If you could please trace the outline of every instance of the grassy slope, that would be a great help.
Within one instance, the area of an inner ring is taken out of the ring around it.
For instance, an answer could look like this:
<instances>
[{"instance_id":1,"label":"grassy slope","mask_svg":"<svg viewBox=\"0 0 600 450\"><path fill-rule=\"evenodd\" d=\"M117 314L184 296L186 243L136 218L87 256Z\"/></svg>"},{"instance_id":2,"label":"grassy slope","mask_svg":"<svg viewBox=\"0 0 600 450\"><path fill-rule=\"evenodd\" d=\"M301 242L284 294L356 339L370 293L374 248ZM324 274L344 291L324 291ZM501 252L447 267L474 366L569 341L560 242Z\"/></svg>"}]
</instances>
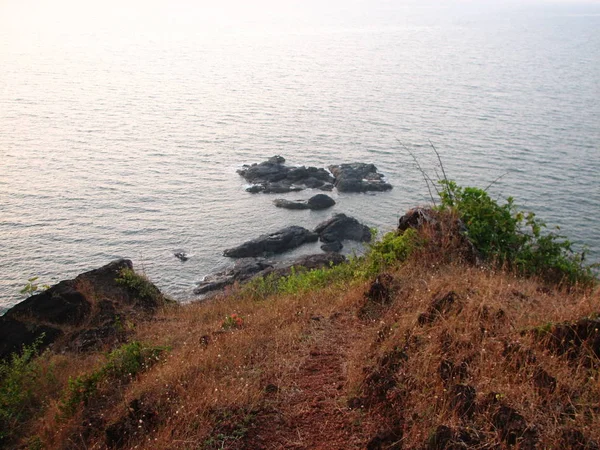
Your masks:
<instances>
[{"instance_id":1,"label":"grassy slope","mask_svg":"<svg viewBox=\"0 0 600 450\"><path fill-rule=\"evenodd\" d=\"M166 308L153 321L134 325L132 338L149 344L172 347L159 362L137 376L100 383L97 393L68 417L59 409L68 377L88 373L105 363L104 354L44 356L42 366L51 368L53 382L36 386L46 409L23 430L22 442L32 448L105 448L108 444L150 449L249 448L502 448L514 445L519 448L592 448L600 438L600 382L597 357L569 360L551 353L529 330L550 330L549 323L571 321L598 313L600 306L599 290L565 292L550 288L531 279L519 279L509 274L458 263L432 263L433 259L416 256L383 277L384 292L389 287L389 299L369 298L370 281L352 280L313 291L257 298L247 293L234 293L212 301ZM431 308L432 302L453 291L455 302L438 315ZM234 312L244 319L243 327L224 331L221 325L224 318ZM429 310L431 323L418 317Z\"/></svg>"}]
</instances>

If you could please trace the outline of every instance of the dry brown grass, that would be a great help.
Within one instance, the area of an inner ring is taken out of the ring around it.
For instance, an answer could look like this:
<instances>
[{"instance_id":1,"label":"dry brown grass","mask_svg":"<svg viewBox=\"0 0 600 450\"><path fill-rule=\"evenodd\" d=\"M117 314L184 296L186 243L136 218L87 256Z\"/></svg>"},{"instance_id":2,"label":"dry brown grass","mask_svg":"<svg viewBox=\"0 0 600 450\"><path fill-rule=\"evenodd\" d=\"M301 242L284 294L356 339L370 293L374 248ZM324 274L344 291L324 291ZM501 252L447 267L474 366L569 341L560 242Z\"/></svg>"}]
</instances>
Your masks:
<instances>
[{"instance_id":1,"label":"dry brown grass","mask_svg":"<svg viewBox=\"0 0 600 450\"><path fill-rule=\"evenodd\" d=\"M390 278L384 280L391 292L387 301L365 297L371 283L355 283L302 294L258 299L234 293L205 302L166 307L150 321L137 322L130 339L171 348L163 360L129 382L102 386L96 398L70 418L61 417L58 407L62 394L57 390L45 392L47 409L30 427L24 442L36 435L46 448L105 448L110 445L126 448L167 449L236 448L509 448L596 448L593 441L600 441L600 382L597 364L585 365L552 354L531 331L548 323L573 321L600 311L599 291L559 291L530 280L465 264L466 255L452 252L456 242L439 242L446 256L440 259L430 247L402 266L390 271ZM54 355L44 364L53 365L58 385L66 386L68 378L94 370L105 361L102 353L83 355ZM222 320L234 312L244 319L241 329L222 330ZM446 308L431 309L431 304L453 291L454 302ZM455 237L432 229L431 235ZM574 444L582 435L588 443Z\"/></svg>"}]
</instances>

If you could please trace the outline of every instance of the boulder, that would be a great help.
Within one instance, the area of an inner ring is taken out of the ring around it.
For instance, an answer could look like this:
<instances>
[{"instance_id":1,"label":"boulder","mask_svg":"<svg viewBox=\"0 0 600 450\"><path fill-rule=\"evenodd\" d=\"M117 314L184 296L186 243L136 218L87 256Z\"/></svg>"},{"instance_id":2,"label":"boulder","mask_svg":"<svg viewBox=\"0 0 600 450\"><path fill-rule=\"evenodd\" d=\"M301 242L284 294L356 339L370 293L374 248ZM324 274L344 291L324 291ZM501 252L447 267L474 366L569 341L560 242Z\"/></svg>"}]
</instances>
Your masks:
<instances>
[{"instance_id":1,"label":"boulder","mask_svg":"<svg viewBox=\"0 0 600 450\"><path fill-rule=\"evenodd\" d=\"M285 199L277 199L273 201L273 202L276 207L296 210L303 209L320 210L328 208L335 205L335 201L330 197L324 194L318 194L307 200L296 200L292 201Z\"/></svg>"},{"instance_id":2,"label":"boulder","mask_svg":"<svg viewBox=\"0 0 600 450\"><path fill-rule=\"evenodd\" d=\"M259 258L244 258L236 261L233 266L223 271L206 276L194 291L195 295L201 295L220 290L237 282L241 283L257 277L270 275L281 276L289 275L292 271L292 267L297 268L303 267L309 270L339 264L347 260L344 256L337 254L332 253L328 254L319 254L304 256L288 261L276 261Z\"/></svg>"},{"instance_id":3,"label":"boulder","mask_svg":"<svg viewBox=\"0 0 600 450\"><path fill-rule=\"evenodd\" d=\"M369 227L362 224L355 219L344 214L335 214L332 218L320 224L315 228L314 232L318 234L322 242L326 243L340 242L344 240L352 240L362 242L369 242L371 239L371 233Z\"/></svg>"},{"instance_id":4,"label":"boulder","mask_svg":"<svg viewBox=\"0 0 600 450\"><path fill-rule=\"evenodd\" d=\"M319 210L326 209L335 205L336 203L332 198L325 194L317 194L311 198L306 202L311 210Z\"/></svg>"},{"instance_id":5,"label":"boulder","mask_svg":"<svg viewBox=\"0 0 600 450\"><path fill-rule=\"evenodd\" d=\"M300 166L298 167L286 166L284 157L278 156L274 156L259 164L245 165L236 172L253 185L245 190L252 193L264 192L262 193L281 193L298 191L307 188L320 188L333 183L334 179L329 172L322 168Z\"/></svg>"},{"instance_id":6,"label":"boulder","mask_svg":"<svg viewBox=\"0 0 600 450\"><path fill-rule=\"evenodd\" d=\"M335 178L335 187L341 192L356 192L379 191L386 191L392 189L391 184L385 182L383 174L378 173L377 169L374 164L356 163L349 163L351 164L332 165L328 168Z\"/></svg>"},{"instance_id":7,"label":"boulder","mask_svg":"<svg viewBox=\"0 0 600 450\"><path fill-rule=\"evenodd\" d=\"M325 252L340 252L343 247L343 244L339 241L335 241L321 245L321 249Z\"/></svg>"},{"instance_id":8,"label":"boulder","mask_svg":"<svg viewBox=\"0 0 600 450\"><path fill-rule=\"evenodd\" d=\"M302 227L296 226L290 226L273 233L262 235L255 239L246 242L237 247L232 248L224 251L223 256L239 258L264 256L281 253L297 247L305 243L318 241L318 235Z\"/></svg>"},{"instance_id":9,"label":"boulder","mask_svg":"<svg viewBox=\"0 0 600 450\"><path fill-rule=\"evenodd\" d=\"M42 348L64 336L61 342L68 343L85 334L85 347L90 348L104 343L101 338L112 334L109 330L93 331L100 328L114 327L117 317L123 319L134 314L151 313L166 300L152 283L134 274L132 261L121 259L97 269L81 274L74 279L62 281L39 294L35 294L8 310L4 316L0 317L0 359L7 358L11 353L20 351L23 345L29 345L40 339ZM118 281L124 269L136 280L143 280L143 285L139 283Z\"/></svg>"}]
</instances>

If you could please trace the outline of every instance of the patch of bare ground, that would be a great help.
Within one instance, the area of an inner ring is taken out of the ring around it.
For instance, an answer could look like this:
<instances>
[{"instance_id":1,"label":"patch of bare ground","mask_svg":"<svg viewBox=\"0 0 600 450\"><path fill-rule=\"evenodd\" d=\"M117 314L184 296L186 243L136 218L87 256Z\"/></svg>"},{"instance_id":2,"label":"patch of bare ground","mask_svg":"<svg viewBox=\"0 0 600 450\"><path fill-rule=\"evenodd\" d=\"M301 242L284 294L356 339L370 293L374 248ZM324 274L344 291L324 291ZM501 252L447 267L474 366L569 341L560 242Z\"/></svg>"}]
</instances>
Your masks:
<instances>
[{"instance_id":1,"label":"patch of bare ground","mask_svg":"<svg viewBox=\"0 0 600 450\"><path fill-rule=\"evenodd\" d=\"M347 405L348 378L347 367L349 356L353 345L361 345L364 335L364 325L359 322L354 314L347 312L333 312L329 317L313 316L305 337L306 341L301 353L295 356L298 365L291 370L282 380L280 385L269 385L266 392L271 395L266 399L263 411L257 416L255 425L245 442L246 448L265 449L339 449L364 448L374 423L360 412L350 410Z\"/></svg>"}]
</instances>

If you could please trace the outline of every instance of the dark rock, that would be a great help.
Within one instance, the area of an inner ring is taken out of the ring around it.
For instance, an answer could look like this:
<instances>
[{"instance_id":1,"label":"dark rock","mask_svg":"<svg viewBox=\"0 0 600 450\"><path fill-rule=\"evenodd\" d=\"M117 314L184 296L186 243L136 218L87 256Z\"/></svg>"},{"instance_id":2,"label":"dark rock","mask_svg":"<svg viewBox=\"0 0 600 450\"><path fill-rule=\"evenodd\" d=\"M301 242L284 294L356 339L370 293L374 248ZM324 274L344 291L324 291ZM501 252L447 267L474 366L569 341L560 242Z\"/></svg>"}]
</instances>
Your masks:
<instances>
[{"instance_id":1,"label":"dark rock","mask_svg":"<svg viewBox=\"0 0 600 450\"><path fill-rule=\"evenodd\" d=\"M380 432L367 443L366 450L401 450L402 448L403 433L401 428L397 428Z\"/></svg>"},{"instance_id":2,"label":"dark rock","mask_svg":"<svg viewBox=\"0 0 600 450\"><path fill-rule=\"evenodd\" d=\"M281 193L297 191L307 188L318 188L322 186L326 183L333 184L334 178L325 169L312 167L292 167L284 165L285 159L280 156L274 156L263 162L258 164L246 165L241 169L236 172L254 185L245 190L254 193L260 192L269 193Z\"/></svg>"},{"instance_id":3,"label":"dark rock","mask_svg":"<svg viewBox=\"0 0 600 450\"><path fill-rule=\"evenodd\" d=\"M263 235L253 240L249 241L237 247L230 249L224 250L224 256L231 257L253 257L264 256L272 254L282 253L297 247L305 243L318 241L318 235L302 227L296 226L291 226L272 233Z\"/></svg>"},{"instance_id":4,"label":"dark rock","mask_svg":"<svg viewBox=\"0 0 600 450\"><path fill-rule=\"evenodd\" d=\"M435 218L435 212L429 208L415 208L410 210L404 215L399 219L398 230L402 232L410 228L414 228L417 229L421 227L426 224L435 224L438 222Z\"/></svg>"},{"instance_id":5,"label":"dark rock","mask_svg":"<svg viewBox=\"0 0 600 450\"><path fill-rule=\"evenodd\" d=\"M450 406L460 417L471 417L475 411L476 391L474 387L464 384L456 384L449 390Z\"/></svg>"},{"instance_id":6,"label":"dark rock","mask_svg":"<svg viewBox=\"0 0 600 450\"><path fill-rule=\"evenodd\" d=\"M277 199L272 202L276 207L281 208L296 210L300 210L309 209L307 202L303 200L297 200L293 201L285 199Z\"/></svg>"},{"instance_id":7,"label":"dark rock","mask_svg":"<svg viewBox=\"0 0 600 450\"><path fill-rule=\"evenodd\" d=\"M447 450L451 444L454 437L454 433L452 429L444 425L439 425L436 429L430 436L427 443L426 448L428 450Z\"/></svg>"},{"instance_id":8,"label":"dark rock","mask_svg":"<svg viewBox=\"0 0 600 450\"><path fill-rule=\"evenodd\" d=\"M377 172L377 168L373 164L357 163L345 164L329 166L329 170L335 176L335 187L341 192L356 192L379 191L384 191L392 189L391 185L383 180L383 175Z\"/></svg>"},{"instance_id":9,"label":"dark rock","mask_svg":"<svg viewBox=\"0 0 600 450\"><path fill-rule=\"evenodd\" d=\"M307 200L296 200L292 201L285 199L277 199L273 201L274 205L277 207L289 209L303 209L320 210L328 208L335 205L335 201L330 197L324 194L318 194Z\"/></svg>"},{"instance_id":10,"label":"dark rock","mask_svg":"<svg viewBox=\"0 0 600 450\"><path fill-rule=\"evenodd\" d=\"M548 329L544 327L534 330L534 334L539 338L549 350L558 355L563 355L572 361L582 356L583 362L586 366L596 365L600 354L600 319L596 318L583 318L575 322L567 322L554 324Z\"/></svg>"},{"instance_id":11,"label":"dark rock","mask_svg":"<svg viewBox=\"0 0 600 450\"><path fill-rule=\"evenodd\" d=\"M505 405L501 405L492 416L492 423L497 430L501 440L505 442L508 446L514 446L518 444L520 449L534 449L537 442L537 434L534 429L528 428L525 418L514 409Z\"/></svg>"},{"instance_id":12,"label":"dark rock","mask_svg":"<svg viewBox=\"0 0 600 450\"><path fill-rule=\"evenodd\" d=\"M335 253L339 252L343 248L343 244L339 241L335 241L333 242L321 245L321 249L325 252L335 252Z\"/></svg>"},{"instance_id":13,"label":"dark rock","mask_svg":"<svg viewBox=\"0 0 600 450\"><path fill-rule=\"evenodd\" d=\"M185 262L189 259L185 252L176 252L175 251L174 256L183 262Z\"/></svg>"},{"instance_id":14,"label":"dark rock","mask_svg":"<svg viewBox=\"0 0 600 450\"><path fill-rule=\"evenodd\" d=\"M453 305L455 304L458 297L454 291L450 291L449 293L442 297L433 300L426 312L419 315L418 320L419 325L423 325L428 324L434 322L438 318L449 312Z\"/></svg>"},{"instance_id":15,"label":"dark rock","mask_svg":"<svg viewBox=\"0 0 600 450\"><path fill-rule=\"evenodd\" d=\"M236 261L233 266L224 271L206 276L204 279L194 291L195 295L202 295L209 292L222 289L227 286L232 285L236 282L242 282L251 278L262 271L273 266L272 262L262 259L248 258L244 258Z\"/></svg>"},{"instance_id":16,"label":"dark rock","mask_svg":"<svg viewBox=\"0 0 600 450\"><path fill-rule=\"evenodd\" d=\"M371 239L371 233L368 227L358 222L355 218L349 217L344 214L335 214L333 217L317 226L314 231L319 235L321 241L325 243L329 243L346 240L353 240L361 242L369 242Z\"/></svg>"},{"instance_id":17,"label":"dark rock","mask_svg":"<svg viewBox=\"0 0 600 450\"><path fill-rule=\"evenodd\" d=\"M590 439L586 438L582 431L573 428L569 428L562 431L561 435L560 448L568 449L573 450L597 450L600 448L597 442Z\"/></svg>"},{"instance_id":18,"label":"dark rock","mask_svg":"<svg viewBox=\"0 0 600 450\"><path fill-rule=\"evenodd\" d=\"M384 273L379 275L378 275L372 283L368 291L364 295L367 301L374 302L380 304L388 304L391 302L392 288L393 278L390 274Z\"/></svg>"},{"instance_id":19,"label":"dark rock","mask_svg":"<svg viewBox=\"0 0 600 450\"><path fill-rule=\"evenodd\" d=\"M117 313L123 318L131 314L150 313L164 303L164 298L158 289L151 283L141 278L144 284L143 293L138 287L117 282L123 269L133 271L132 261L121 259L97 269L81 274L74 279L63 281L38 294L32 296L8 310L4 316L0 317L0 359L4 359L14 352L20 351L23 345L28 345L41 338L42 348L56 341L59 337L64 336L61 342L75 342L80 344L68 348L90 348L109 339L112 332L106 328L114 324Z\"/></svg>"},{"instance_id":20,"label":"dark rock","mask_svg":"<svg viewBox=\"0 0 600 450\"><path fill-rule=\"evenodd\" d=\"M317 194L311 198L306 202L311 210L319 210L326 209L335 205L336 203L332 198L327 195L323 194Z\"/></svg>"},{"instance_id":21,"label":"dark rock","mask_svg":"<svg viewBox=\"0 0 600 450\"><path fill-rule=\"evenodd\" d=\"M288 261L275 261L258 258L244 258L237 261L232 267L220 272L209 275L204 279L194 291L195 295L202 295L213 291L220 290L237 282L244 282L256 277L270 275L281 276L285 276L290 274L293 268L297 269L302 268L309 270L336 265L346 261L344 256L337 254L317 254L304 256Z\"/></svg>"}]
</instances>

